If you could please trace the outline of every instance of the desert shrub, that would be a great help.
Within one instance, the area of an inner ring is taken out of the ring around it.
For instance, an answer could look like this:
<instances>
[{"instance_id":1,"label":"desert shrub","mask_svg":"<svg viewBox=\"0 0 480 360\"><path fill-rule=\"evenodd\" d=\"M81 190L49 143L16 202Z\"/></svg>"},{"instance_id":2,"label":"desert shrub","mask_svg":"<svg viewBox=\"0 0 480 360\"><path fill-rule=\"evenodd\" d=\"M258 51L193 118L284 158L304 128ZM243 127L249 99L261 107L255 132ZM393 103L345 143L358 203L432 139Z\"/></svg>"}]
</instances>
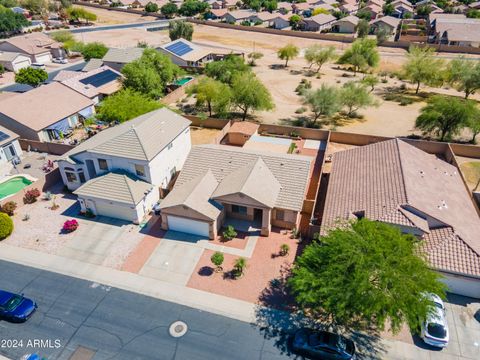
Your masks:
<instances>
[{"instance_id":1,"label":"desert shrub","mask_svg":"<svg viewBox=\"0 0 480 360\"><path fill-rule=\"evenodd\" d=\"M62 231L65 233L70 233L76 230L79 226L79 224L77 220L73 219L72 220L68 220L64 222L64 224L62 228Z\"/></svg>"},{"instance_id":2,"label":"desert shrub","mask_svg":"<svg viewBox=\"0 0 480 360\"><path fill-rule=\"evenodd\" d=\"M229 225L228 225L226 229L223 233L223 238L226 240L230 240L236 237L237 236L237 232L235 230L233 226Z\"/></svg>"},{"instance_id":3,"label":"desert shrub","mask_svg":"<svg viewBox=\"0 0 480 360\"><path fill-rule=\"evenodd\" d=\"M285 243L280 246L280 254L281 256L285 256L288 255L290 248L288 244Z\"/></svg>"},{"instance_id":4,"label":"desert shrub","mask_svg":"<svg viewBox=\"0 0 480 360\"><path fill-rule=\"evenodd\" d=\"M413 100L409 98L403 97L400 101L399 105L404 106L409 105L413 103Z\"/></svg>"},{"instance_id":5,"label":"desert shrub","mask_svg":"<svg viewBox=\"0 0 480 360\"><path fill-rule=\"evenodd\" d=\"M41 192L36 188L34 188L26 191L24 196L23 199L24 204L31 204L36 202L38 198L39 196L40 198Z\"/></svg>"},{"instance_id":6,"label":"desert shrub","mask_svg":"<svg viewBox=\"0 0 480 360\"><path fill-rule=\"evenodd\" d=\"M14 226L13 223L12 219L7 214L2 212L1 214L0 212L0 240L2 240L8 237L13 231Z\"/></svg>"},{"instance_id":7,"label":"desert shrub","mask_svg":"<svg viewBox=\"0 0 480 360\"><path fill-rule=\"evenodd\" d=\"M10 216L14 216L14 212L17 207L17 203L13 201L8 201L2 206L1 207L0 211L3 213L5 213Z\"/></svg>"}]
</instances>

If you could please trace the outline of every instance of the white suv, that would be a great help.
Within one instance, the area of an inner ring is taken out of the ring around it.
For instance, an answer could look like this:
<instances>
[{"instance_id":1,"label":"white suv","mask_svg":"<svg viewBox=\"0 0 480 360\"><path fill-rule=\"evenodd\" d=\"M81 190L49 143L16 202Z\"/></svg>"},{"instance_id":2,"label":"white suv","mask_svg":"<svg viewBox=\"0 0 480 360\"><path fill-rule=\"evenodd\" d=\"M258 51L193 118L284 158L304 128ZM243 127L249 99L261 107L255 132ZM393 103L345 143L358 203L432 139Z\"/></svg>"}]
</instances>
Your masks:
<instances>
[{"instance_id":1,"label":"white suv","mask_svg":"<svg viewBox=\"0 0 480 360\"><path fill-rule=\"evenodd\" d=\"M428 298L434 303L434 308L430 314L427 317L425 321L422 325L421 332L421 337L424 342L432 346L437 347L443 348L447 346L449 339L449 335L448 326L446 318L445 307L443 302L440 297L434 294L427 294Z\"/></svg>"}]
</instances>

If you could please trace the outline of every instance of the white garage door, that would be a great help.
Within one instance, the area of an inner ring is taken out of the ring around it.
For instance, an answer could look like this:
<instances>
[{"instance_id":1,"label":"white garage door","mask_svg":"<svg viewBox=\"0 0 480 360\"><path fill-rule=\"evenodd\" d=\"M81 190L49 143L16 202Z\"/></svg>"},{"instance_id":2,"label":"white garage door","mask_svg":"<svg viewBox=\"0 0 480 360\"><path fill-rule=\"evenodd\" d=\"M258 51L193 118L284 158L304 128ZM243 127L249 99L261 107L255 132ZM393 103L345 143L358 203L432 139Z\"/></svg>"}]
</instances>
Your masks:
<instances>
[{"instance_id":1,"label":"white garage door","mask_svg":"<svg viewBox=\"0 0 480 360\"><path fill-rule=\"evenodd\" d=\"M47 53L45 54L36 55L35 57L36 61L34 62L42 64L46 64L51 62L51 57L50 53Z\"/></svg>"},{"instance_id":2,"label":"white garage door","mask_svg":"<svg viewBox=\"0 0 480 360\"><path fill-rule=\"evenodd\" d=\"M449 291L455 294L476 298L480 298L480 279L472 279L464 277L451 275L447 274L442 274L444 277L444 282L448 287L448 291Z\"/></svg>"},{"instance_id":3,"label":"white garage door","mask_svg":"<svg viewBox=\"0 0 480 360\"><path fill-rule=\"evenodd\" d=\"M180 217L172 216L168 215L167 219L168 225L169 230L172 230L191 234L209 237L209 223L205 222L188 219Z\"/></svg>"},{"instance_id":4,"label":"white garage door","mask_svg":"<svg viewBox=\"0 0 480 360\"><path fill-rule=\"evenodd\" d=\"M94 204L97 212L97 215L110 217L124 220L129 221L136 221L137 219L136 210L129 207L130 206L116 204L112 204L105 202L96 200Z\"/></svg>"},{"instance_id":5,"label":"white garage door","mask_svg":"<svg viewBox=\"0 0 480 360\"><path fill-rule=\"evenodd\" d=\"M14 63L14 71L17 72L20 70L20 69L29 67L31 63L30 60L25 60L23 61L19 61Z\"/></svg>"}]
</instances>

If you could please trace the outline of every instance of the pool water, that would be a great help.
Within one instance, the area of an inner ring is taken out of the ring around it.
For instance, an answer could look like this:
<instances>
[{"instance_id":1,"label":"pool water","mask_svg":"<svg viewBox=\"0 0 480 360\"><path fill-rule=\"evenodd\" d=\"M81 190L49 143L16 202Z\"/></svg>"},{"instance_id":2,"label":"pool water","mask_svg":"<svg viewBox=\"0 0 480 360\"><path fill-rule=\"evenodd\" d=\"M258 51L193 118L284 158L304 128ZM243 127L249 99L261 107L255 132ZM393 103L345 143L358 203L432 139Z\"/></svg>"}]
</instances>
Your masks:
<instances>
[{"instance_id":1,"label":"pool water","mask_svg":"<svg viewBox=\"0 0 480 360\"><path fill-rule=\"evenodd\" d=\"M180 79L176 81L175 80L175 85L182 86L194 79L191 77L185 77Z\"/></svg>"},{"instance_id":2,"label":"pool water","mask_svg":"<svg viewBox=\"0 0 480 360\"><path fill-rule=\"evenodd\" d=\"M2 183L0 183L0 199L2 199L6 197L14 194L29 185L33 182L22 176L18 176L10 179Z\"/></svg>"}]
</instances>

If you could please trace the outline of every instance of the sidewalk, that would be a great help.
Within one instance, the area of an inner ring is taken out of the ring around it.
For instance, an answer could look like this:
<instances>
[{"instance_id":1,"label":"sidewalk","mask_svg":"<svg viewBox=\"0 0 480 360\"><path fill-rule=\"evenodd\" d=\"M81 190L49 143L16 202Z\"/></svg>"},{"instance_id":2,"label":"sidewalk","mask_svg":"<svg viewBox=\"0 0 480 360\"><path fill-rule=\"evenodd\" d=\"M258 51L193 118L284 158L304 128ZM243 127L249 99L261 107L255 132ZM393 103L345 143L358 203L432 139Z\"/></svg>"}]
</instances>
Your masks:
<instances>
[{"instance_id":1,"label":"sidewalk","mask_svg":"<svg viewBox=\"0 0 480 360\"><path fill-rule=\"evenodd\" d=\"M54 255L0 243L0 259L36 268L54 272L138 293L220 315L246 322L254 322L257 306L251 303L186 287L124 271L117 270Z\"/></svg>"}]
</instances>

